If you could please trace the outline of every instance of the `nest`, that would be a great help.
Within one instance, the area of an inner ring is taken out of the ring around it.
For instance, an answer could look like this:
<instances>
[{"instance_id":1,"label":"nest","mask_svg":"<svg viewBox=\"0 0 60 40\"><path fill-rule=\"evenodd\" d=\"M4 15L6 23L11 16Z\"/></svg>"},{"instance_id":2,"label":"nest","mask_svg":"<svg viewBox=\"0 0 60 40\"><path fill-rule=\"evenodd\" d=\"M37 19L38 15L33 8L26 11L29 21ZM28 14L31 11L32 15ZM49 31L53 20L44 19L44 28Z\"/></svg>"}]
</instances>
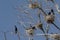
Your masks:
<instances>
[{"instance_id":1,"label":"nest","mask_svg":"<svg viewBox=\"0 0 60 40\"><path fill-rule=\"evenodd\" d=\"M55 15L47 15L45 18L45 19L47 22L48 23L52 23L53 22L55 17L53 16Z\"/></svg>"}]
</instances>

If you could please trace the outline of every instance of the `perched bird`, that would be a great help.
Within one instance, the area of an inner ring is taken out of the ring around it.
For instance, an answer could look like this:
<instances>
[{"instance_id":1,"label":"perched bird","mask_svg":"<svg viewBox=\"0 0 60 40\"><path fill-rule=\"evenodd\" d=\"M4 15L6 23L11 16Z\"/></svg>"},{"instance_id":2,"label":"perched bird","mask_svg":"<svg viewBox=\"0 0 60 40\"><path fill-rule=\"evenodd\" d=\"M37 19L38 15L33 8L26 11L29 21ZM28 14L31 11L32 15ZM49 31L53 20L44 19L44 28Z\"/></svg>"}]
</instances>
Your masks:
<instances>
[{"instance_id":1,"label":"perched bird","mask_svg":"<svg viewBox=\"0 0 60 40\"><path fill-rule=\"evenodd\" d=\"M15 27L15 34L17 34L18 30L16 24Z\"/></svg>"}]
</instances>

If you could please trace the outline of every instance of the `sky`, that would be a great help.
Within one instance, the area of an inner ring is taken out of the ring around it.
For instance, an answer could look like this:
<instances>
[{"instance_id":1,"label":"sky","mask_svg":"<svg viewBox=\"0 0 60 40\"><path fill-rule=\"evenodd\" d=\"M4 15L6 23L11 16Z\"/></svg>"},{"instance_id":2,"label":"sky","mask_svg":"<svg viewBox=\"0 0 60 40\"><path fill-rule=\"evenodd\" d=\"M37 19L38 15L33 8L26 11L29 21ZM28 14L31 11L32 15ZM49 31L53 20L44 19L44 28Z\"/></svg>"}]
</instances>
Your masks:
<instances>
[{"instance_id":1,"label":"sky","mask_svg":"<svg viewBox=\"0 0 60 40\"><path fill-rule=\"evenodd\" d=\"M31 13L32 16L32 15L35 21L34 22L32 21L33 24L36 24L38 18L37 18L36 12L37 13L37 10L36 9L34 10L33 9L30 9L27 6L30 3L27 0L0 0L0 40L4 40L4 33L3 32L7 32L6 34L7 40L18 40L18 38L17 35L13 34L10 33L11 31L14 31L14 25L17 25L17 28L18 28L19 32L21 32L22 35L25 34L25 31L24 31L25 29L23 28L23 25L18 24L17 21L22 21L25 22L26 25L29 26L29 24L27 23L26 22L29 22L30 21L31 22L31 19L30 19L27 17L28 15L23 14L24 13L19 11L19 10L15 9L16 7L20 7L21 6L21 9L25 10L25 9L29 11L29 13ZM48 4L52 6L52 8L53 8L56 14L56 18L60 18L60 14L55 9L57 8L54 7L54 4L51 2L46 3L48 5ZM50 29L49 32L60 33L59 30L58 30L52 24ZM42 36L37 36L38 37L34 36L34 40L45 40L45 37ZM25 36L20 36L21 38L20 38L21 40L28 40L28 37L25 37ZM43 0L38 0L41 1L43 5L42 6L43 6L43 8L47 8L44 1ZM59 26L60 26L60 23L59 20L55 20L55 23ZM60 7L59 3L60 4L60 0L55 0L55 1L59 6ZM41 21L44 23L44 26L47 26L45 25L45 21L44 20ZM39 31L37 30L36 33L41 33L40 30ZM17 15L20 15L20 18L18 19ZM48 12L47 10L44 9L46 12ZM7 31L9 31L8 33ZM41 18L42 19L43 17ZM33 12L33 11L35 11ZM24 16L26 16L24 17ZM55 28L53 29L53 28ZM43 1L43 2L42 1ZM22 5L22 6L21 5ZM41 15L42 16L42 15ZM27 18L28 18L28 19ZM44 38L44 39L43 39Z\"/></svg>"}]
</instances>

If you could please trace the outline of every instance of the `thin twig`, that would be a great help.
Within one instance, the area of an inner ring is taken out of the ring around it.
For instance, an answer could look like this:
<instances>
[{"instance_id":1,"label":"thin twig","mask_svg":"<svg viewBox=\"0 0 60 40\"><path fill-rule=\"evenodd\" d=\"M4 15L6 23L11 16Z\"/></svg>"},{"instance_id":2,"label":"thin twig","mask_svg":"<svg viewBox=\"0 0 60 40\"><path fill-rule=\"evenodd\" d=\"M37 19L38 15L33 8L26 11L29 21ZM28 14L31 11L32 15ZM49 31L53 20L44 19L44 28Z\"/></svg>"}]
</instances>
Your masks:
<instances>
[{"instance_id":1,"label":"thin twig","mask_svg":"<svg viewBox=\"0 0 60 40\"><path fill-rule=\"evenodd\" d=\"M46 29L46 33L48 33L50 27L48 23L47 25Z\"/></svg>"},{"instance_id":2,"label":"thin twig","mask_svg":"<svg viewBox=\"0 0 60 40\"><path fill-rule=\"evenodd\" d=\"M40 11L41 10L38 10L38 15L37 13L39 20L38 18L38 22L41 22Z\"/></svg>"},{"instance_id":3,"label":"thin twig","mask_svg":"<svg viewBox=\"0 0 60 40\"><path fill-rule=\"evenodd\" d=\"M26 14L27 14L27 16L31 19L33 20L31 21L35 21L33 17L31 16L29 12L20 8L15 8L22 12Z\"/></svg>"},{"instance_id":4,"label":"thin twig","mask_svg":"<svg viewBox=\"0 0 60 40\"><path fill-rule=\"evenodd\" d=\"M60 30L60 29L56 24L52 22L52 23L56 28Z\"/></svg>"},{"instance_id":5,"label":"thin twig","mask_svg":"<svg viewBox=\"0 0 60 40\"><path fill-rule=\"evenodd\" d=\"M44 17L47 15L45 11L44 13L44 10L41 8L39 8L43 13Z\"/></svg>"}]
</instances>

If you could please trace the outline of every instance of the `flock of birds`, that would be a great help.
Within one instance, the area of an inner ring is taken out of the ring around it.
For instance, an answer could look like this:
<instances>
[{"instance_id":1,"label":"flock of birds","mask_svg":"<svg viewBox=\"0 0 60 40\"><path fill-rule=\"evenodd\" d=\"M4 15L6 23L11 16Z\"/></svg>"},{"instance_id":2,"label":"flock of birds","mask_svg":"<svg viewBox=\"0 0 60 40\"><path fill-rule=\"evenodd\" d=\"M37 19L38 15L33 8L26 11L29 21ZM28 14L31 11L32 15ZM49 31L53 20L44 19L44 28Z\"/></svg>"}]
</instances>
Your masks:
<instances>
[{"instance_id":1,"label":"flock of birds","mask_svg":"<svg viewBox=\"0 0 60 40\"><path fill-rule=\"evenodd\" d=\"M52 8L48 14L46 14L46 13L43 9L41 5L42 4L40 4L37 2L35 1L33 4L32 0L28 0L30 1L30 4L28 6L29 8L36 9L38 8L42 13L42 14L44 17L47 24L53 24L55 28L57 28L60 32L60 28L54 23L55 19L55 14L53 9ZM46 37L46 40L50 40L48 38L48 36L54 39L55 40L60 40L60 35L58 34L54 34L48 35L48 33L47 35L48 31L47 29L47 34L45 31L43 27L43 22L42 24L41 20L39 20L39 21L37 24L32 26L31 23L29 28L24 27L26 31L26 32L29 36L33 36L34 35L34 31L38 28L39 29L43 32L45 37ZM58 13L60 13L59 7L58 4L56 4L54 0L46 0L46 2L50 1L55 4L56 10L57 8ZM15 32L17 35L18 31L17 26L15 24ZM40 19L40 15L40 14L41 13L37 14L39 19ZM28 13L24 11L24 13L28 14L30 13ZM22 24L21 21L20 24ZM31 39L29 40L34 40L32 39Z\"/></svg>"}]
</instances>

